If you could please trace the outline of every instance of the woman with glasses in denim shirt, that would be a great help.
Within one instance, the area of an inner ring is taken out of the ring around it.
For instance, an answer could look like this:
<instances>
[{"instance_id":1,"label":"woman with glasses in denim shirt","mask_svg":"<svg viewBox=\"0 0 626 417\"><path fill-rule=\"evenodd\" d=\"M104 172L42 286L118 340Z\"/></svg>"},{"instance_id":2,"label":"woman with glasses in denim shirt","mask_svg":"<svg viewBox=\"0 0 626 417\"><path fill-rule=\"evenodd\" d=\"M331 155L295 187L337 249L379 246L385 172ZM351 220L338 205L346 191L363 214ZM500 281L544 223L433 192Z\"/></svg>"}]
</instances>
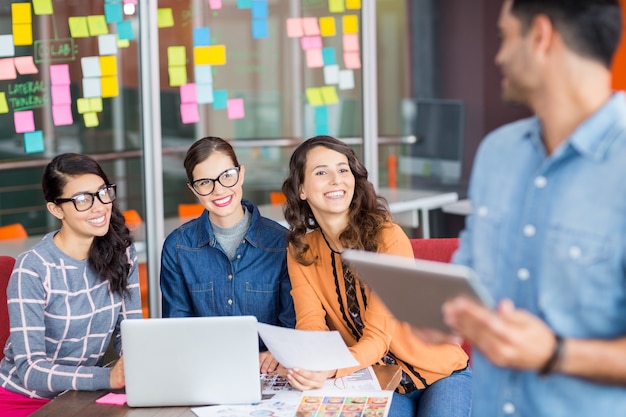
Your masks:
<instances>
[{"instance_id":1,"label":"woman with glasses in denim shirt","mask_svg":"<svg viewBox=\"0 0 626 417\"><path fill-rule=\"evenodd\" d=\"M287 229L275 222L261 216L257 207L249 201L242 199L245 167L239 163L231 145L223 139L215 137L205 137L197 141L189 148L184 163L188 181L187 185L205 209L201 215L176 229L166 239L162 250L161 281L163 317L221 316L253 315L261 322L291 328L295 327L295 315L290 291L291 287L286 264ZM278 364L269 352L260 352L260 373L267 373L275 370Z\"/></svg>"},{"instance_id":2,"label":"woman with glasses in denim shirt","mask_svg":"<svg viewBox=\"0 0 626 417\"><path fill-rule=\"evenodd\" d=\"M122 358L111 369L103 366L104 356L112 336L125 318L142 318L136 254L129 231L124 222L123 215L115 205L116 189L97 162L88 156L77 154L61 154L53 159L45 169L42 184L48 211L62 223L60 229L45 235L41 241L18 257L7 288L9 317L11 332L4 348L5 356L0 363L0 415L4 417L28 416L64 390L93 390L122 388L125 384ZM122 346L118 331L114 343L118 354Z\"/></svg>"}]
</instances>

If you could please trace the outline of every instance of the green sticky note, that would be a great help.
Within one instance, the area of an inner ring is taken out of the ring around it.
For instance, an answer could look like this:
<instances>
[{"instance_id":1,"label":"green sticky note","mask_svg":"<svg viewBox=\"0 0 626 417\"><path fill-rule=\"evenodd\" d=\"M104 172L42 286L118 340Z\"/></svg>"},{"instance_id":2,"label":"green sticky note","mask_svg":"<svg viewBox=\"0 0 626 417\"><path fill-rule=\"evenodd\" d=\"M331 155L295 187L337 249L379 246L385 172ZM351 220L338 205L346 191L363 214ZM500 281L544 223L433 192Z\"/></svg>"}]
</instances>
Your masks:
<instances>
[{"instance_id":1,"label":"green sticky note","mask_svg":"<svg viewBox=\"0 0 626 417\"><path fill-rule=\"evenodd\" d=\"M89 37L89 31L88 27L87 18L83 16L79 17L69 17L68 22L69 24L70 34L72 38L84 38Z\"/></svg>"},{"instance_id":2,"label":"green sticky note","mask_svg":"<svg viewBox=\"0 0 626 417\"><path fill-rule=\"evenodd\" d=\"M88 24L89 32L91 36L97 36L107 34L109 33L109 29L104 15L90 15L92 16L87 16L87 20Z\"/></svg>"},{"instance_id":3,"label":"green sticky note","mask_svg":"<svg viewBox=\"0 0 626 417\"><path fill-rule=\"evenodd\" d=\"M9 110L8 105L6 98L6 93L4 92L0 92L0 114L8 113Z\"/></svg>"},{"instance_id":4,"label":"green sticky note","mask_svg":"<svg viewBox=\"0 0 626 417\"><path fill-rule=\"evenodd\" d=\"M174 22L173 13L171 8L159 8L158 10L158 14L157 18L158 28L172 27L174 26Z\"/></svg>"},{"instance_id":5,"label":"green sticky note","mask_svg":"<svg viewBox=\"0 0 626 417\"><path fill-rule=\"evenodd\" d=\"M35 16L36 15L52 15L53 11L52 0L32 0L33 7Z\"/></svg>"},{"instance_id":6,"label":"green sticky note","mask_svg":"<svg viewBox=\"0 0 626 417\"><path fill-rule=\"evenodd\" d=\"M314 87L316 88L312 87L306 89L306 93L307 99L310 105L315 106L319 106L324 105L324 101L321 93L320 88Z\"/></svg>"}]
</instances>

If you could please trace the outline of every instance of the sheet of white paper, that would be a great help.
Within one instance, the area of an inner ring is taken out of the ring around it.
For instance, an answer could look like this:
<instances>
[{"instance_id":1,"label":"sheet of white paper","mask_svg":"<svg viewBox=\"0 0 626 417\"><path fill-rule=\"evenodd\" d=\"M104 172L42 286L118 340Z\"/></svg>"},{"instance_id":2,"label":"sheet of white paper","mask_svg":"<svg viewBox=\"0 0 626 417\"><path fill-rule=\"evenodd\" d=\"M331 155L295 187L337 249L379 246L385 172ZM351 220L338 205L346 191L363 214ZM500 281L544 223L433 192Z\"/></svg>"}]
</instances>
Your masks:
<instances>
[{"instance_id":1,"label":"sheet of white paper","mask_svg":"<svg viewBox=\"0 0 626 417\"><path fill-rule=\"evenodd\" d=\"M191 411L199 417L239 417L262 416L285 417L291 417L295 416L299 401L300 395L298 395L294 401L287 402L274 399L268 400L264 400L258 403L247 405L224 405L200 407L191 408Z\"/></svg>"},{"instance_id":2,"label":"sheet of white paper","mask_svg":"<svg viewBox=\"0 0 626 417\"><path fill-rule=\"evenodd\" d=\"M340 335L337 331L309 331L292 329L269 325L264 323L258 323L258 331L266 346L280 364L287 368L297 368L315 371L330 370L358 366L358 363L351 354Z\"/></svg>"}]
</instances>

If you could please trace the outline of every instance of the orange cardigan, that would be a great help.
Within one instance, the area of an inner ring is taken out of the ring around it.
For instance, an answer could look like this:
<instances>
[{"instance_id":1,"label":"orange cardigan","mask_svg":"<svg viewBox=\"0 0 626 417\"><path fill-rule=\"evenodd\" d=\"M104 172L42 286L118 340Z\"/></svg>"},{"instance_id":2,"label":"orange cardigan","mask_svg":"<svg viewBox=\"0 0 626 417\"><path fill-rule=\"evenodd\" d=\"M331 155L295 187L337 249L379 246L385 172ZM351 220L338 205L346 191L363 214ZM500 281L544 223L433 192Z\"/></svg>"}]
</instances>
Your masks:
<instances>
[{"instance_id":1,"label":"orange cardigan","mask_svg":"<svg viewBox=\"0 0 626 417\"><path fill-rule=\"evenodd\" d=\"M300 265L291 254L291 247L288 253L288 266L297 321L296 328L310 330L338 330L360 366L338 370L337 377L344 376L364 367L380 363L381 358L391 351L407 374L411 376L417 388L423 388L446 376L450 375L453 371L463 369L468 365L468 357L460 346L451 344L439 345L426 344L413 335L409 324L396 320L377 296L366 287L361 288L357 280L357 299L360 306L362 320L364 324L363 334L358 342L343 317L338 297L343 300L343 306L347 305L341 260L338 254L333 255L318 228L307 234L304 239L311 247L307 255L317 256L317 261L308 266ZM380 252L413 257L412 247L408 238L400 227L390 223L383 230L383 242ZM339 288L335 286L331 256L335 257ZM360 295L364 293L368 307L364 309L364 301Z\"/></svg>"}]
</instances>

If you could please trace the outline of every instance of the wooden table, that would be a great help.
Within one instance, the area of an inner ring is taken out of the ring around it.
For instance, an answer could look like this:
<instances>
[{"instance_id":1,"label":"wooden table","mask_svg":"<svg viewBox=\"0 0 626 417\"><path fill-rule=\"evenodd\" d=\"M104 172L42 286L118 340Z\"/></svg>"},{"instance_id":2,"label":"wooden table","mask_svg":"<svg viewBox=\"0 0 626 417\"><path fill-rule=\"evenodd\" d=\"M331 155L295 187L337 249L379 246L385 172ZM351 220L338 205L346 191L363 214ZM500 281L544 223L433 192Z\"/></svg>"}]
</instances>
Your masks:
<instances>
[{"instance_id":1,"label":"wooden table","mask_svg":"<svg viewBox=\"0 0 626 417\"><path fill-rule=\"evenodd\" d=\"M96 404L95 400L112 391L106 390L99 391L69 391L61 395L30 416L33 417L157 417L198 417L191 411L191 407L167 407L133 408L127 406L105 405ZM382 389L393 390L399 384L401 376L400 366L375 366L373 367Z\"/></svg>"}]
</instances>

